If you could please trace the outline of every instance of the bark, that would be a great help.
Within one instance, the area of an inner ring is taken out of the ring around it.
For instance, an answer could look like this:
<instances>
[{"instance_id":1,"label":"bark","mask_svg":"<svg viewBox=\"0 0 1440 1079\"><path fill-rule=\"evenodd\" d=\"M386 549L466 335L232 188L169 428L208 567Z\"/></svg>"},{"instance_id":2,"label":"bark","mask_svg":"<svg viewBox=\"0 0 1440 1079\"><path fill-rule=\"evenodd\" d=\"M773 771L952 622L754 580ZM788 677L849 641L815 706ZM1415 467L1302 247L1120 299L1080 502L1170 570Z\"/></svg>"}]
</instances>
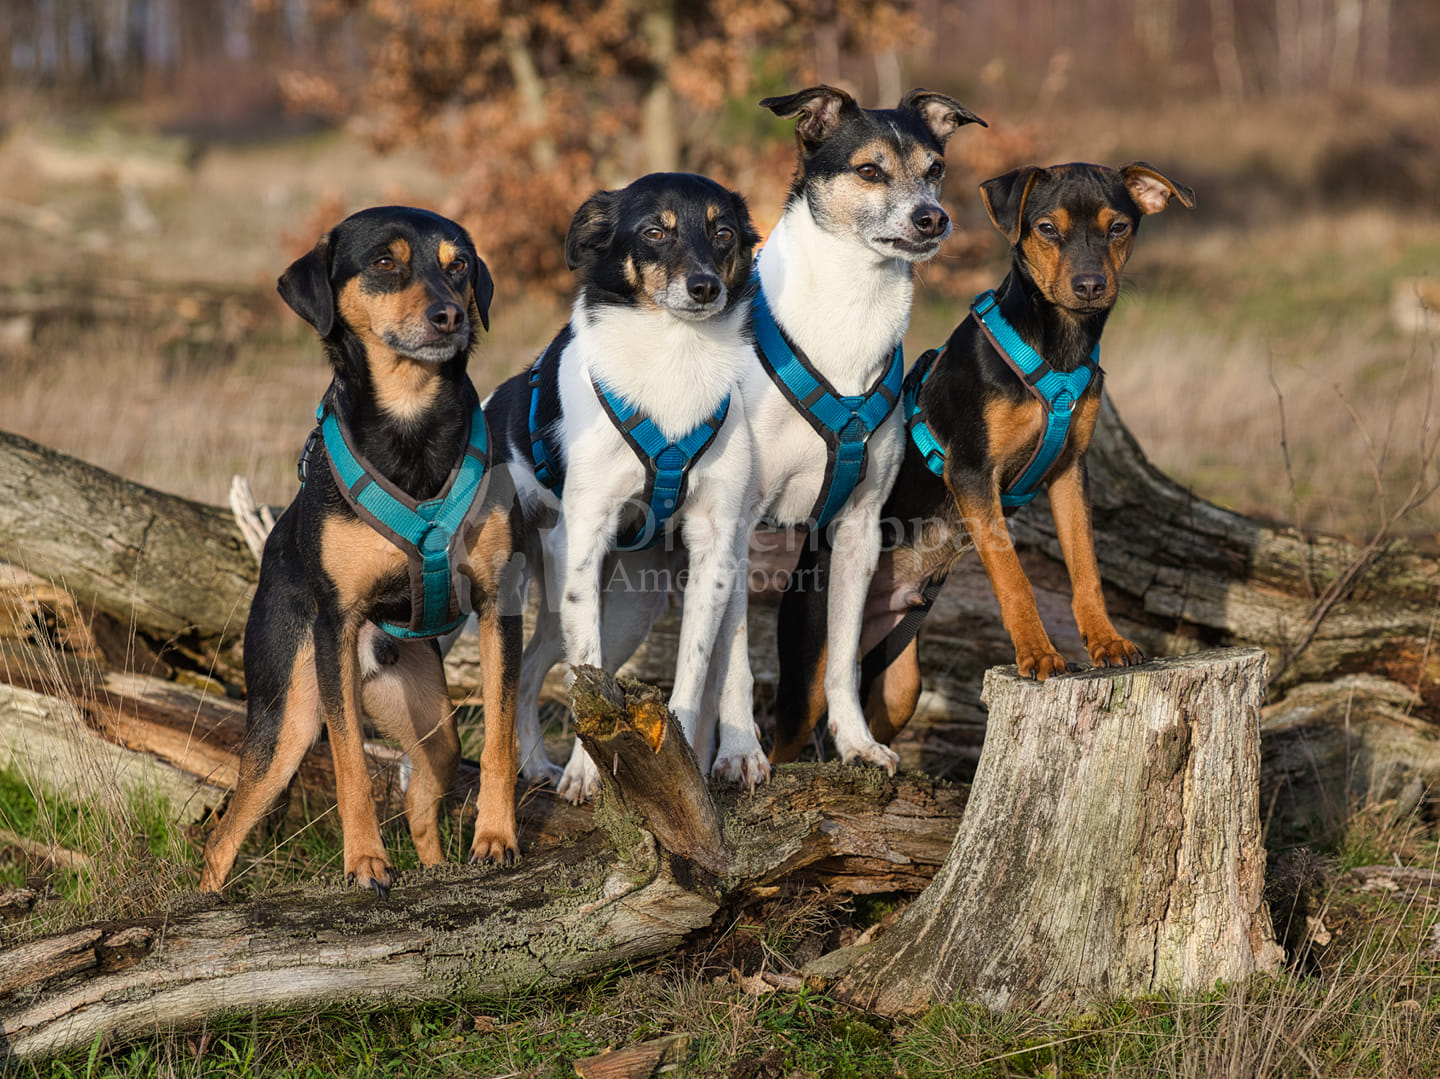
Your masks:
<instances>
[{"instance_id":1,"label":"bark","mask_svg":"<svg viewBox=\"0 0 1440 1079\"><path fill-rule=\"evenodd\" d=\"M258 570L228 512L139 485L20 437L0 432L0 559L65 588L84 610L95 609L111 616L157 653L175 652L198 670L220 663L222 670L237 670L240 641Z\"/></svg>"},{"instance_id":2,"label":"bark","mask_svg":"<svg viewBox=\"0 0 1440 1079\"><path fill-rule=\"evenodd\" d=\"M1275 943L1263 895L1265 859L1258 803L1259 713L1266 659L1259 649L1229 649L1152 663L1141 668L1098 670L1036 684L999 668L986 677L990 730L955 843L935 880L878 942L864 949L838 988L843 999L889 1014L917 1011L969 989L990 1007L1064 1008L1093 996L1150 994L1168 989L1192 990L1278 969L1284 953Z\"/></svg>"}]
</instances>

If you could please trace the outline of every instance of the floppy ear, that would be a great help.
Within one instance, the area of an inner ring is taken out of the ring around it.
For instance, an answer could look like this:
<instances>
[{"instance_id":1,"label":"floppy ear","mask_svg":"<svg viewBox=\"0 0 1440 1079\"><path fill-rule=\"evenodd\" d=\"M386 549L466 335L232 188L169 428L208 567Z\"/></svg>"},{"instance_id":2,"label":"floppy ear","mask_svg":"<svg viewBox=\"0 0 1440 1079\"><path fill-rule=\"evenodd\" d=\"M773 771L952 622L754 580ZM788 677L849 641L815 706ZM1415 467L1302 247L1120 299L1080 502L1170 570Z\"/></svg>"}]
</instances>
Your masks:
<instances>
[{"instance_id":1,"label":"floppy ear","mask_svg":"<svg viewBox=\"0 0 1440 1079\"><path fill-rule=\"evenodd\" d=\"M476 253L473 258L471 276L472 294L479 318L486 332L490 330L489 309L494 293L494 283L486 264Z\"/></svg>"},{"instance_id":2,"label":"floppy ear","mask_svg":"<svg viewBox=\"0 0 1440 1079\"><path fill-rule=\"evenodd\" d=\"M332 234L328 233L321 237L312 250L291 264L278 280L276 289L288 305L318 331L322 338L328 337L335 323L335 301L329 278L329 248Z\"/></svg>"},{"instance_id":3,"label":"floppy ear","mask_svg":"<svg viewBox=\"0 0 1440 1079\"><path fill-rule=\"evenodd\" d=\"M980 186L983 203L993 224L1007 239L1012 245L1018 242L1025 199L1034 181L1044 170L1037 166L1029 165L995 178L984 181Z\"/></svg>"},{"instance_id":4,"label":"floppy ear","mask_svg":"<svg viewBox=\"0 0 1440 1079\"><path fill-rule=\"evenodd\" d=\"M565 243L565 255L568 268L573 271L585 261L587 254L605 250L613 240L616 226L614 211L618 198L618 193L614 191L599 191L588 198L573 216Z\"/></svg>"},{"instance_id":5,"label":"floppy ear","mask_svg":"<svg viewBox=\"0 0 1440 1079\"><path fill-rule=\"evenodd\" d=\"M919 113L923 121L943 147L953 133L966 123L975 123L988 127L984 120L953 99L945 95L916 88L907 93L900 103L899 108L911 110Z\"/></svg>"},{"instance_id":6,"label":"floppy ear","mask_svg":"<svg viewBox=\"0 0 1440 1079\"><path fill-rule=\"evenodd\" d=\"M835 130L844 114L859 109L854 99L843 91L824 84L784 96L764 98L758 103L783 118L799 115L800 119L796 125L796 132L806 152L814 150Z\"/></svg>"},{"instance_id":7,"label":"floppy ear","mask_svg":"<svg viewBox=\"0 0 1440 1079\"><path fill-rule=\"evenodd\" d=\"M1144 162L1135 162L1120 168L1125 183L1136 203L1146 215L1158 213L1165 209L1172 194L1187 208L1193 208L1195 204L1194 192L1188 186L1174 182Z\"/></svg>"}]
</instances>

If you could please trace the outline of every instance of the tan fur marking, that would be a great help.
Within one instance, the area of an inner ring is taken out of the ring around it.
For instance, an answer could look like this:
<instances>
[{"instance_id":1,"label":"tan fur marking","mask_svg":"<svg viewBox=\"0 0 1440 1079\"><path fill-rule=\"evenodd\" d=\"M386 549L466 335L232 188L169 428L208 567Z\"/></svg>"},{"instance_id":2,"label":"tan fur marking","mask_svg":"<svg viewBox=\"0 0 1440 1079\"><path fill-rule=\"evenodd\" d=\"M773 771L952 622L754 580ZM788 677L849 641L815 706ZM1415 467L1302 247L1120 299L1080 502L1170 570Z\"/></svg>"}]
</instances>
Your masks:
<instances>
[{"instance_id":1,"label":"tan fur marking","mask_svg":"<svg viewBox=\"0 0 1440 1079\"><path fill-rule=\"evenodd\" d=\"M411 258L411 248L407 240L397 237L387 245L390 252L397 262L408 266Z\"/></svg>"},{"instance_id":2,"label":"tan fur marking","mask_svg":"<svg viewBox=\"0 0 1440 1079\"><path fill-rule=\"evenodd\" d=\"M398 293L366 294L361 289L357 278L344 285L338 297L337 306L342 318L363 344L380 408L405 421L419 415L432 403L439 388L436 372L429 366L399 355L383 340L386 333L404 333L406 326L424 319L429 300L428 291L418 283Z\"/></svg>"},{"instance_id":3,"label":"tan fur marking","mask_svg":"<svg viewBox=\"0 0 1440 1079\"><path fill-rule=\"evenodd\" d=\"M1018 558L1000 503L998 487L993 487L988 497L981 499L969 497L952 487L951 492L961 516L970 526L970 532L1000 606L1003 622L1016 648L1016 662L1022 676L1044 679L1066 670L1065 662L1051 643L1041 621L1032 588Z\"/></svg>"},{"instance_id":4,"label":"tan fur marking","mask_svg":"<svg viewBox=\"0 0 1440 1079\"><path fill-rule=\"evenodd\" d=\"M793 738L782 744L777 741L768 757L771 763L786 763L796 760L808 742L821 717L825 714L828 704L824 683L824 676L828 660L828 646L822 646L815 666L812 670L805 712L794 732Z\"/></svg>"},{"instance_id":5,"label":"tan fur marking","mask_svg":"<svg viewBox=\"0 0 1440 1079\"><path fill-rule=\"evenodd\" d=\"M1004 400L992 400L984 406L984 421L987 434L990 460L994 462L1002 482L1025 465L1043 431L1044 415L1040 402L1033 398L1027 398L1019 407Z\"/></svg>"},{"instance_id":6,"label":"tan fur marking","mask_svg":"<svg viewBox=\"0 0 1440 1079\"><path fill-rule=\"evenodd\" d=\"M460 253L460 248L452 242L447 240L441 240L437 249L437 259L440 267L444 268L449 266Z\"/></svg>"},{"instance_id":7,"label":"tan fur marking","mask_svg":"<svg viewBox=\"0 0 1440 1079\"><path fill-rule=\"evenodd\" d=\"M659 214L659 219L663 227L669 230L674 230L678 224L678 217L674 211L669 209L662 209Z\"/></svg>"},{"instance_id":8,"label":"tan fur marking","mask_svg":"<svg viewBox=\"0 0 1440 1079\"><path fill-rule=\"evenodd\" d=\"M921 676L918 661L918 638L912 638L904 651L880 676L871 687L865 710L872 737L884 744L890 745L913 715L921 689Z\"/></svg>"},{"instance_id":9,"label":"tan fur marking","mask_svg":"<svg viewBox=\"0 0 1440 1079\"><path fill-rule=\"evenodd\" d=\"M337 589L342 610L351 611L372 594L377 583L385 577L405 569L406 559L402 551L360 519L336 517L326 521L322 528L321 551L322 565Z\"/></svg>"}]
</instances>

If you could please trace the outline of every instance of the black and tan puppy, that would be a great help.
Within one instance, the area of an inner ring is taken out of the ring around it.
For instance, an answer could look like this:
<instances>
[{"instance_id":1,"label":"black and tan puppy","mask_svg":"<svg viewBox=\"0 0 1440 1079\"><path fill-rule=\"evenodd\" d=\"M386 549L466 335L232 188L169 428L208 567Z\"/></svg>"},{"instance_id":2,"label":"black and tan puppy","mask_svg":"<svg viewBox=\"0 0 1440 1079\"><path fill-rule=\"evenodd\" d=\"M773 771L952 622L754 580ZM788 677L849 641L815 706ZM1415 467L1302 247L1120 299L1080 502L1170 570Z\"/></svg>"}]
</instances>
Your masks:
<instances>
[{"instance_id":1,"label":"black and tan puppy","mask_svg":"<svg viewBox=\"0 0 1440 1079\"><path fill-rule=\"evenodd\" d=\"M425 865L442 861L437 815L457 770L459 745L435 636L455 627L472 607L479 617L486 729L479 814L470 857L510 864L516 856L514 718L520 635L518 611L502 602L502 583L514 542L509 499L490 489L488 436L466 368L479 323L487 327L493 281L465 231L451 220L414 208L384 207L358 212L335 227L281 276L277 288L287 303L318 331L335 373L321 405L321 423L302 460L302 488L269 535L244 640L248 717L236 792L206 848L201 890L221 888L245 837L290 781L325 722L333 755L347 879L385 895L395 875L383 844L362 746L362 711L413 760L405 809L418 856Z\"/></svg>"},{"instance_id":2,"label":"black and tan puppy","mask_svg":"<svg viewBox=\"0 0 1440 1079\"><path fill-rule=\"evenodd\" d=\"M907 375L904 396L909 432L904 463L881 515L890 533L866 605L860 652L867 722L878 741L889 741L912 714L921 688L915 634L956 559L973 546L978 552L997 597L1021 674L1041 680L1068 670L1041 622L1034 595L1012 544L1006 518L1046 488L1072 585L1074 614L1091 662L1098 666L1138 664L1142 653L1116 630L1106 612L1092 534L1085 459L1099 407L1103 377L1098 365L1098 345L1142 218L1162 211L1173 197L1193 207L1193 192L1141 162L1115 169L1087 164L1021 168L980 185L988 215L1011 245L1012 267L998 290L982 293L941 350L923 355ZM818 672L818 641L824 641L824 597L813 588L787 594L781 617L782 662L776 760L793 759L826 707ZM816 582L822 589L828 566L818 564Z\"/></svg>"}]
</instances>

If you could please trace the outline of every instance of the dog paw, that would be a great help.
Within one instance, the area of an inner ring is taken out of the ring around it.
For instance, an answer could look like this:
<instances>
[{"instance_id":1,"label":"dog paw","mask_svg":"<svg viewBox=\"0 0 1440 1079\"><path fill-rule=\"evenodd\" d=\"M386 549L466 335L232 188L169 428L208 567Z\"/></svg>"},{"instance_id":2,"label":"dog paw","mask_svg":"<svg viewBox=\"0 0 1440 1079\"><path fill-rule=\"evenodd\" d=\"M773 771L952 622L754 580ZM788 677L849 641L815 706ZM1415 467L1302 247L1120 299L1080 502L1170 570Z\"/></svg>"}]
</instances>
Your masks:
<instances>
[{"instance_id":1,"label":"dog paw","mask_svg":"<svg viewBox=\"0 0 1440 1079\"><path fill-rule=\"evenodd\" d=\"M1016 664L1020 676L1042 682L1054 675L1066 674L1069 670L1069 666L1062 656L1051 648L1047 651L1038 650L1032 651L1017 651Z\"/></svg>"},{"instance_id":2,"label":"dog paw","mask_svg":"<svg viewBox=\"0 0 1440 1079\"><path fill-rule=\"evenodd\" d=\"M521 773L522 777L533 785L542 786L558 787L564 774L564 769L552 762L548 758L541 762L529 760L522 766Z\"/></svg>"},{"instance_id":3,"label":"dog paw","mask_svg":"<svg viewBox=\"0 0 1440 1079\"><path fill-rule=\"evenodd\" d=\"M898 754L888 747L871 738L852 742L831 733L843 762L847 764L856 763L868 764L884 770L890 775L894 775L899 762Z\"/></svg>"},{"instance_id":4,"label":"dog paw","mask_svg":"<svg viewBox=\"0 0 1440 1079\"><path fill-rule=\"evenodd\" d=\"M518 841L513 831L508 834L498 831L476 831L469 858L470 864L498 865L508 869L514 866L519 857Z\"/></svg>"},{"instance_id":5,"label":"dog paw","mask_svg":"<svg viewBox=\"0 0 1440 1079\"><path fill-rule=\"evenodd\" d=\"M381 900L387 898L391 887L396 881L396 872L385 857L372 855L357 858L347 868L346 878L348 883L356 886L371 888Z\"/></svg>"},{"instance_id":6,"label":"dog paw","mask_svg":"<svg viewBox=\"0 0 1440 1079\"><path fill-rule=\"evenodd\" d=\"M712 768L711 773L713 778L746 786L752 793L758 783L769 781L771 773L769 762L758 746L748 752L727 754L722 752L717 758Z\"/></svg>"},{"instance_id":7,"label":"dog paw","mask_svg":"<svg viewBox=\"0 0 1440 1079\"><path fill-rule=\"evenodd\" d=\"M592 798L599 788L600 780L598 769L583 751L573 758L565 769L557 785L557 794L573 804L579 804Z\"/></svg>"},{"instance_id":8,"label":"dog paw","mask_svg":"<svg viewBox=\"0 0 1440 1079\"><path fill-rule=\"evenodd\" d=\"M1118 637L1107 641L1090 643L1088 649L1092 664L1097 667L1118 667L1141 664L1146 660L1142 651L1130 641Z\"/></svg>"}]
</instances>

